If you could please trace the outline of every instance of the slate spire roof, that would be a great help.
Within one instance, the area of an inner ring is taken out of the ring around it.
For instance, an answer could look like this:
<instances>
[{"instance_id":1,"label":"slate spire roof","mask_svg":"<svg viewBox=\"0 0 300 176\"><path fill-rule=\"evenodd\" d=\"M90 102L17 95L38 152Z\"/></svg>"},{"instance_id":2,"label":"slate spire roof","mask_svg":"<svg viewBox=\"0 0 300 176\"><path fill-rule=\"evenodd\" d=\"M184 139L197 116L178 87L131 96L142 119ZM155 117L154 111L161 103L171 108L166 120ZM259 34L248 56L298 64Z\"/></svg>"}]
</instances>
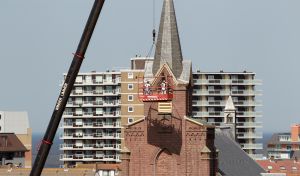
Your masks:
<instances>
[{"instance_id":1,"label":"slate spire roof","mask_svg":"<svg viewBox=\"0 0 300 176\"><path fill-rule=\"evenodd\" d=\"M164 63L167 63L168 65L171 69L176 78L180 77L181 74L183 69L182 63L183 59L182 55L180 42L175 12L174 4L173 0L164 0L163 8L162 11L160 24L155 53L153 66L153 70L152 71L154 75Z\"/></svg>"}]
</instances>

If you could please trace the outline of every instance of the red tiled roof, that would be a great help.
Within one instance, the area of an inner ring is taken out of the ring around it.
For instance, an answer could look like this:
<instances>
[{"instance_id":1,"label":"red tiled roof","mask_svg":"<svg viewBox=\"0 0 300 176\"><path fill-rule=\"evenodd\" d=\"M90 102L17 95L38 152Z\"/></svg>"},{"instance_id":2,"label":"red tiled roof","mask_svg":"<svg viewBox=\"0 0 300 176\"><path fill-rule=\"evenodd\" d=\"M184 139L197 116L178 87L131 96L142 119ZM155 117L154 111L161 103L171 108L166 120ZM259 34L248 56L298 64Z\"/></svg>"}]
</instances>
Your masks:
<instances>
[{"instance_id":1,"label":"red tiled roof","mask_svg":"<svg viewBox=\"0 0 300 176\"><path fill-rule=\"evenodd\" d=\"M22 143L17 137L14 133L0 133L0 152L17 152L28 151L24 145Z\"/></svg>"},{"instance_id":2,"label":"red tiled roof","mask_svg":"<svg viewBox=\"0 0 300 176\"><path fill-rule=\"evenodd\" d=\"M268 172L273 173L287 173L287 175L300 176L300 161L290 160L277 160L273 161L269 160L257 160L257 163L262 167Z\"/></svg>"}]
</instances>

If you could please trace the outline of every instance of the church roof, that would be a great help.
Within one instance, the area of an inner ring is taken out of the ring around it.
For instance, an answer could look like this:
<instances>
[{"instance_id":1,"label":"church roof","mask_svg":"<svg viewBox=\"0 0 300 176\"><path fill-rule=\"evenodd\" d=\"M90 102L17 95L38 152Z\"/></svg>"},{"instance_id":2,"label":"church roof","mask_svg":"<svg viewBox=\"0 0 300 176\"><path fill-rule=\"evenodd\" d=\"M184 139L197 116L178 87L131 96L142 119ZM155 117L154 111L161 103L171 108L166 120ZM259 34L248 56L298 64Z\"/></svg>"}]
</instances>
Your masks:
<instances>
[{"instance_id":1,"label":"church roof","mask_svg":"<svg viewBox=\"0 0 300 176\"><path fill-rule=\"evenodd\" d=\"M159 30L156 46L156 48L153 66L153 75L157 74L156 73L163 64L167 63L173 72L173 73L178 79L180 77L183 69L182 63L183 59L182 55L180 42L176 18L174 5L173 0L164 0Z\"/></svg>"},{"instance_id":2,"label":"church roof","mask_svg":"<svg viewBox=\"0 0 300 176\"><path fill-rule=\"evenodd\" d=\"M237 143L230 137L231 133L229 131L225 131L220 129L216 129L215 136L215 145L219 152L218 157L219 155L218 165L219 171L222 176L258 176L262 174L260 173L265 173L264 169L257 164L246 152L242 150L238 143Z\"/></svg>"}]
</instances>

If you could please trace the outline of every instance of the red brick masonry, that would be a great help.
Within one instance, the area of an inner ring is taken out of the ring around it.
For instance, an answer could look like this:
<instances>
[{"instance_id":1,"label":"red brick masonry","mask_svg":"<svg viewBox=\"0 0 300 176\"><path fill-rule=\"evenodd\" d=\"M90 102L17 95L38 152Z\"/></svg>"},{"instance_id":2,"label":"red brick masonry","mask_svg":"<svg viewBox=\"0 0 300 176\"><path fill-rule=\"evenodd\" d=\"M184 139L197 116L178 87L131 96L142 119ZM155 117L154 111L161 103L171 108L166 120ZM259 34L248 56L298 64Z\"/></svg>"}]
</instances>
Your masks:
<instances>
[{"instance_id":1,"label":"red brick masonry","mask_svg":"<svg viewBox=\"0 0 300 176\"><path fill-rule=\"evenodd\" d=\"M214 144L214 127L200 123L187 117L190 112L190 106L191 94L190 85L177 84L174 90L174 97L172 101L172 114L158 114L158 102L144 102L145 118L130 125L125 129L125 144L126 148L123 152L122 156L121 173L122 176L216 176L217 160L217 156ZM166 76L168 73L164 73Z\"/></svg>"}]
</instances>

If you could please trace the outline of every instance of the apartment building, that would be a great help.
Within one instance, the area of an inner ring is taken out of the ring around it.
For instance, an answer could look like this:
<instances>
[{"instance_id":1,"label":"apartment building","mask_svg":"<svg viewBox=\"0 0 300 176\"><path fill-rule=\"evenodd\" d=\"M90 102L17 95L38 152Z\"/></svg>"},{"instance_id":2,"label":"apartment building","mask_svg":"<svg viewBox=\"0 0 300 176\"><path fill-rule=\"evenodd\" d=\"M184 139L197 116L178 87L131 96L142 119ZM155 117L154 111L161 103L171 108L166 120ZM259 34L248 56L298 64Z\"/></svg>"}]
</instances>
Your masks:
<instances>
[{"instance_id":1,"label":"apartment building","mask_svg":"<svg viewBox=\"0 0 300 176\"><path fill-rule=\"evenodd\" d=\"M261 112L257 111L257 107L262 106L261 102L256 100L256 96L262 95L261 91L256 90L256 86L261 84L261 81L255 78L255 73L246 71L237 73L231 72L202 72L198 71L193 73L193 80L194 84L193 88L193 117L195 118L204 120L217 126L221 126L224 121L224 110L225 104L229 96L231 96L236 110L236 117L235 121L236 125L236 131L237 141L246 152L254 158L259 158L263 156L255 154L255 150L263 148L262 144L256 142L256 140L262 138L262 133L257 131L257 129L262 127L262 123L257 119L262 116Z\"/></svg>"},{"instance_id":2,"label":"apartment building","mask_svg":"<svg viewBox=\"0 0 300 176\"><path fill-rule=\"evenodd\" d=\"M300 156L300 125L296 124L291 126L291 131L288 133L274 133L271 138L268 142L267 147L268 156L269 158L280 159L284 159L299 158Z\"/></svg>"},{"instance_id":3,"label":"apartment building","mask_svg":"<svg viewBox=\"0 0 300 176\"><path fill-rule=\"evenodd\" d=\"M120 72L112 71L105 72L98 72L80 73L77 77L71 94L65 109L61 126L63 133L60 137L63 141L60 147L63 154L61 154L60 159L67 166L73 166L78 164L103 163L116 163L120 162L119 154L121 149L121 130L120 107Z\"/></svg>"},{"instance_id":4,"label":"apartment building","mask_svg":"<svg viewBox=\"0 0 300 176\"><path fill-rule=\"evenodd\" d=\"M7 146L2 146L2 152L6 152L8 151L4 148L8 147L9 151L11 148L10 144L16 144L16 146L22 146L22 147L17 147L22 149L21 151L24 152L24 157L22 153L22 158L24 158L24 163L22 160L22 166L20 167L31 168L32 166L32 129L30 128L28 116L27 112L7 111L0 111L0 133L2 136L6 134L8 134L6 138L10 138L6 141L14 141ZM23 147L23 145L26 149L24 151ZM17 138L16 140L14 136L18 137Z\"/></svg>"}]
</instances>

